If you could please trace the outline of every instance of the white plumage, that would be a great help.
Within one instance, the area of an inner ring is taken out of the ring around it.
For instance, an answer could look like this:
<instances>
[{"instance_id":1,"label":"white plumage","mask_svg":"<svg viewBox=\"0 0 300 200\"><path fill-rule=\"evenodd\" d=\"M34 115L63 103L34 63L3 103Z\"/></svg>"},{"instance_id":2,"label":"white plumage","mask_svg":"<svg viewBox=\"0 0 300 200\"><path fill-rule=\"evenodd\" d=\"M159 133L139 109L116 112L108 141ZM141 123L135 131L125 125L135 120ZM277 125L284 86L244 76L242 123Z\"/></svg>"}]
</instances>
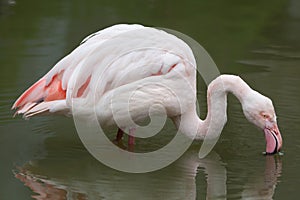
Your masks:
<instances>
[{"instance_id":1,"label":"white plumage","mask_svg":"<svg viewBox=\"0 0 300 200\"><path fill-rule=\"evenodd\" d=\"M208 114L205 120L201 121L196 112L196 74L197 70L196 63L192 50L186 43L177 37L164 31L139 25L128 25L122 24L110 27L95 33L85 38L77 48L61 60L43 77L20 96L12 107L18 109L16 113L29 117L40 114L49 113L56 113L71 114L75 109L78 115L87 116L95 111L98 121L103 125L108 126L117 124L121 128L134 127L136 122L144 119L149 116L149 110L158 115L166 114L172 119L179 130L189 136L202 139L206 136L216 137L226 122L226 96L229 91L239 99L243 106L244 112L248 120L265 131L267 143L267 153L274 153L280 150L283 142L277 125L275 112L271 100L251 89L241 78L231 75L222 75L215 79L208 87Z\"/></svg>"}]
</instances>

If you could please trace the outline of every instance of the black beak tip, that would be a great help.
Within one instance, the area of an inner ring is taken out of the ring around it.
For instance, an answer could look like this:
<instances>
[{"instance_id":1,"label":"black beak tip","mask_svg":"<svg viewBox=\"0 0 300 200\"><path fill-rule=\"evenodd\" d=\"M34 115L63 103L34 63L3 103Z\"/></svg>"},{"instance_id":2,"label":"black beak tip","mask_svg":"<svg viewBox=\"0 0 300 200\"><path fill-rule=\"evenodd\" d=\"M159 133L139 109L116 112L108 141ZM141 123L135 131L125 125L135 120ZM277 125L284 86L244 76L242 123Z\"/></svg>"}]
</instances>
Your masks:
<instances>
[{"instance_id":1,"label":"black beak tip","mask_svg":"<svg viewBox=\"0 0 300 200\"><path fill-rule=\"evenodd\" d=\"M278 151L274 150L273 152L262 152L262 154L266 156L270 155L274 155L277 154L281 156L285 154L281 151L279 149Z\"/></svg>"}]
</instances>

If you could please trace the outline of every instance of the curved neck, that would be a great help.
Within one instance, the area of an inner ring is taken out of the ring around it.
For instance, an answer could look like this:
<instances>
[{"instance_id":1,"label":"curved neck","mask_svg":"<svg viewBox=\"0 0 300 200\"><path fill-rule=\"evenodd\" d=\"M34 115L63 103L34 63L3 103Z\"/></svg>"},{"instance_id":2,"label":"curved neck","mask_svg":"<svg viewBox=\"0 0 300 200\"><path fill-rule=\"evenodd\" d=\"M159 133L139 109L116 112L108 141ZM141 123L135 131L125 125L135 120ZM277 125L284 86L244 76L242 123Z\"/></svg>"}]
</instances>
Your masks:
<instances>
[{"instance_id":1,"label":"curved neck","mask_svg":"<svg viewBox=\"0 0 300 200\"><path fill-rule=\"evenodd\" d=\"M232 75L221 75L211 82L208 87L207 94L207 98L208 110L206 119L202 120L198 117L195 106L185 113L181 115L180 119L174 122L178 129L183 133L193 138L195 133L197 132L196 139L203 139L204 137L215 138L219 136L227 120L227 93L229 92L236 96L242 104L245 96L252 90L240 77Z\"/></svg>"}]
</instances>

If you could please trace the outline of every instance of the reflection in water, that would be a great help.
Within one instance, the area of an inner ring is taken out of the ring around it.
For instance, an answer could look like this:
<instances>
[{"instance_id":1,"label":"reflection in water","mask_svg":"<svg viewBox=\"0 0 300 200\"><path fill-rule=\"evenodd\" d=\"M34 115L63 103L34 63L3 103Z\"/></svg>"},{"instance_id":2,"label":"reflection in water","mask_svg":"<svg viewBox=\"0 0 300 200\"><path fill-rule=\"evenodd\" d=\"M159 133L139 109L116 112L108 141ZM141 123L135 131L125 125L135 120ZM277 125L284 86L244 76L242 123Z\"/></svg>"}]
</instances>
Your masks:
<instances>
[{"instance_id":1,"label":"reflection in water","mask_svg":"<svg viewBox=\"0 0 300 200\"><path fill-rule=\"evenodd\" d=\"M24 174L26 173L19 172L14 176L20 180L34 192L36 193L36 195L32 195L33 198L38 200L53 199L57 200L68 199L76 199L80 200L83 199L87 199L87 198L86 194L80 193L81 192L71 191L69 192L67 187L63 186L51 181L40 178L34 177L35 176Z\"/></svg>"},{"instance_id":2,"label":"reflection in water","mask_svg":"<svg viewBox=\"0 0 300 200\"><path fill-rule=\"evenodd\" d=\"M279 156L266 156L266 160L265 169L264 175L260 177L256 177L251 181L247 183L244 187L245 188L243 192L242 193L242 199L272 199L273 195L274 195L278 177L280 177L282 169L282 164L281 160Z\"/></svg>"},{"instance_id":3,"label":"reflection in water","mask_svg":"<svg viewBox=\"0 0 300 200\"><path fill-rule=\"evenodd\" d=\"M199 171L205 172L206 178L206 191L200 191L206 194L206 199L227 199L226 181L227 177L225 165L221 160L217 153L211 152L205 159L198 159L198 151L189 150L180 159L170 166L159 171L145 174L131 174L115 171L101 165L94 160L86 162L78 162L72 167L78 170L74 173L74 169L70 168L69 164L75 164L67 162L51 163L52 166L48 167L37 161L32 161L17 170L15 177L21 181L35 193L32 197L37 200L56 199L136 199L195 199L200 196L196 192L198 187L196 183L195 179ZM243 199L272 199L282 168L282 164L280 158L275 156L265 156L265 168L262 176L253 176L253 180L250 181L243 186L243 190L240 195ZM57 173L53 172L53 169L66 169L66 171ZM93 170L93 177L89 174L89 170ZM170 170L177 172L175 173L165 173ZM107 177L111 177L109 181Z\"/></svg>"}]
</instances>

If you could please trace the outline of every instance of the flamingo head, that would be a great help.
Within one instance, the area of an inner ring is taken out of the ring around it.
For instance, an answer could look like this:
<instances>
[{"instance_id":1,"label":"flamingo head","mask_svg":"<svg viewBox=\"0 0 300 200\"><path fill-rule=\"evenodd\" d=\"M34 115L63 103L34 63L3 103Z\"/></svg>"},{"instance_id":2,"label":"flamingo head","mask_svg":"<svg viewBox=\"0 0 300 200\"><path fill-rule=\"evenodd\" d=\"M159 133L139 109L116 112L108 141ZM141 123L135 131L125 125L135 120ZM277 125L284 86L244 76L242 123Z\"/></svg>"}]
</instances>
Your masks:
<instances>
[{"instance_id":1,"label":"flamingo head","mask_svg":"<svg viewBox=\"0 0 300 200\"><path fill-rule=\"evenodd\" d=\"M266 154L274 154L280 151L282 147L282 138L277 124L275 110L272 101L267 97L255 91L254 91L247 95L246 95L242 102L242 105L244 114L249 121L264 131L266 142Z\"/></svg>"}]
</instances>

